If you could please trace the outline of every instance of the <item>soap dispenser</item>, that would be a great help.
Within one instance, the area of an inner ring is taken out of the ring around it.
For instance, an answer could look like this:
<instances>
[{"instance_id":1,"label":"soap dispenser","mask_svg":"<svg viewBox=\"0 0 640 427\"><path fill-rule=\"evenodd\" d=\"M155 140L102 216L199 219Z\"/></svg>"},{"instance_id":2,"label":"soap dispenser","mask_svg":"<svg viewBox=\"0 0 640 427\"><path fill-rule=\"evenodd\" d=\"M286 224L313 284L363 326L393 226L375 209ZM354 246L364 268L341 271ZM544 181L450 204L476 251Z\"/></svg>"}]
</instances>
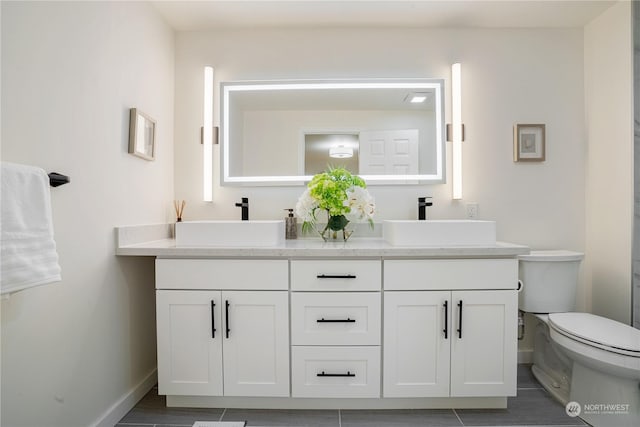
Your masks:
<instances>
[{"instance_id":1,"label":"soap dispenser","mask_svg":"<svg viewBox=\"0 0 640 427\"><path fill-rule=\"evenodd\" d=\"M284 210L289 212L287 217L285 219L285 235L286 239L297 239L297 219L294 215L294 209L290 208Z\"/></svg>"}]
</instances>

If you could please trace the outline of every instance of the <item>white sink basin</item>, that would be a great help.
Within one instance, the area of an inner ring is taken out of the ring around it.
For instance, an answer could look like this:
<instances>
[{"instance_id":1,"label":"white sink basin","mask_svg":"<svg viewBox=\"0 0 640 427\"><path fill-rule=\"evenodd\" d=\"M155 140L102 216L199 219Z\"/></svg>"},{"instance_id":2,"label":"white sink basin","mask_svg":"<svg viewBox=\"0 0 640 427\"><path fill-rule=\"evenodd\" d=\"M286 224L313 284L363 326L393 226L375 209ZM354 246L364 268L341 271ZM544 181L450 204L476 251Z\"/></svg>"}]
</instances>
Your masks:
<instances>
[{"instance_id":1,"label":"white sink basin","mask_svg":"<svg viewBox=\"0 0 640 427\"><path fill-rule=\"evenodd\" d=\"M460 220L427 220L423 221L413 220L384 220L383 225L383 237L389 244L397 246L472 246L495 245L496 241L496 221Z\"/></svg>"},{"instance_id":2,"label":"white sink basin","mask_svg":"<svg viewBox=\"0 0 640 427\"><path fill-rule=\"evenodd\" d=\"M284 242L285 234L284 220L265 221L255 220L246 221L234 220L221 220L219 221L195 221L177 222L175 228L175 239L177 247L201 246L234 247L263 247L278 246Z\"/></svg>"}]
</instances>

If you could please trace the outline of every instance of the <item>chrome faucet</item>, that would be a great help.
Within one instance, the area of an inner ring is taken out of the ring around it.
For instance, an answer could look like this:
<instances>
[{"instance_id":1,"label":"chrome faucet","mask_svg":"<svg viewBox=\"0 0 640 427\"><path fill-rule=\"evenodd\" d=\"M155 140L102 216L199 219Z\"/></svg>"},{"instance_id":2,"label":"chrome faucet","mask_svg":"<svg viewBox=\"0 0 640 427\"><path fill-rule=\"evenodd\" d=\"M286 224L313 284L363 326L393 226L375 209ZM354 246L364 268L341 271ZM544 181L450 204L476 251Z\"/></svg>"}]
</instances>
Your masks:
<instances>
[{"instance_id":1,"label":"chrome faucet","mask_svg":"<svg viewBox=\"0 0 640 427\"><path fill-rule=\"evenodd\" d=\"M418 220L426 220L426 207L429 207L433 205L431 197L419 197L418 200Z\"/></svg>"},{"instance_id":2,"label":"chrome faucet","mask_svg":"<svg viewBox=\"0 0 640 427\"><path fill-rule=\"evenodd\" d=\"M236 208L237 207L241 207L241 218L244 222L249 220L249 203L248 198L242 196L241 203L235 203Z\"/></svg>"}]
</instances>

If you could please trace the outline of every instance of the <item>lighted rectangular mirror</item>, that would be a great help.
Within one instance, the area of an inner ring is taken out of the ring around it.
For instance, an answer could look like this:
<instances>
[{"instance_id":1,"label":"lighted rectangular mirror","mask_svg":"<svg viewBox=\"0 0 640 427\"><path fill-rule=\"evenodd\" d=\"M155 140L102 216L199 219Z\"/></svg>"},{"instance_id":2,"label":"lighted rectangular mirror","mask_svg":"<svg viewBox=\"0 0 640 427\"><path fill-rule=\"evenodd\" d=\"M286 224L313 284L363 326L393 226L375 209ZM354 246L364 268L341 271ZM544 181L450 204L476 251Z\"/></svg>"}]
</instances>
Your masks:
<instances>
[{"instance_id":1,"label":"lighted rectangular mirror","mask_svg":"<svg viewBox=\"0 0 640 427\"><path fill-rule=\"evenodd\" d=\"M284 185L301 184L311 179L312 175L331 166L343 166L362 177L369 183L444 183L444 81L440 79L385 79L381 80L282 81L256 81L222 82L221 87L221 180L223 184L270 185Z\"/></svg>"}]
</instances>

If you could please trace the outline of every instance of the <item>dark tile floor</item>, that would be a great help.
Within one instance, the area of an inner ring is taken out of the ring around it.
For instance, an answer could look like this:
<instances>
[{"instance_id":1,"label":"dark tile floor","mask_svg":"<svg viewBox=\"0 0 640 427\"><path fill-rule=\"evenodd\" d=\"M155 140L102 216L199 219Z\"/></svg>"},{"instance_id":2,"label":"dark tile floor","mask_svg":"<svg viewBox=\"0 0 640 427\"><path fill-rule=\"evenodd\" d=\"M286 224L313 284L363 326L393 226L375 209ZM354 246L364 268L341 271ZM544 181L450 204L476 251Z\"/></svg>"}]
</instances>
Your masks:
<instances>
[{"instance_id":1,"label":"dark tile floor","mask_svg":"<svg viewBox=\"0 0 640 427\"><path fill-rule=\"evenodd\" d=\"M518 365L518 397L508 398L508 409L389 410L279 410L166 408L164 397L157 394L157 388L152 389L115 427L191 427L195 421L247 421L247 427L267 426L294 427L404 427L424 426L451 427L472 426L535 426L539 427L574 426L586 426L580 419L567 416L563 405L554 400L538 383L532 375L528 365Z\"/></svg>"}]
</instances>

